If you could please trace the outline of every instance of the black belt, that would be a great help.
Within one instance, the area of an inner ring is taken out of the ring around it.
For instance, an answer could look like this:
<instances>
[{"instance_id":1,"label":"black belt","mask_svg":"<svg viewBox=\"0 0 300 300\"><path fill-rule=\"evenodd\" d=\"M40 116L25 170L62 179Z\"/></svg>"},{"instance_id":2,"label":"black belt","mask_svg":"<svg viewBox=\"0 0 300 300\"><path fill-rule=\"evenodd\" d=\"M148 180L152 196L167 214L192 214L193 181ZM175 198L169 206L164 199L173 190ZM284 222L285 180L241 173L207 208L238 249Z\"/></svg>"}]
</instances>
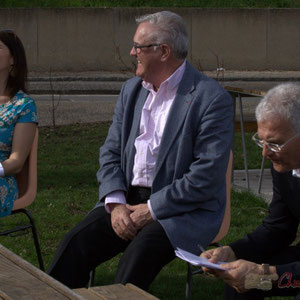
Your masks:
<instances>
[{"instance_id":1,"label":"black belt","mask_svg":"<svg viewBox=\"0 0 300 300\"><path fill-rule=\"evenodd\" d=\"M134 205L142 203L146 203L149 199L151 194L151 188L147 187L134 186L130 186L129 189L127 197L127 203Z\"/></svg>"}]
</instances>

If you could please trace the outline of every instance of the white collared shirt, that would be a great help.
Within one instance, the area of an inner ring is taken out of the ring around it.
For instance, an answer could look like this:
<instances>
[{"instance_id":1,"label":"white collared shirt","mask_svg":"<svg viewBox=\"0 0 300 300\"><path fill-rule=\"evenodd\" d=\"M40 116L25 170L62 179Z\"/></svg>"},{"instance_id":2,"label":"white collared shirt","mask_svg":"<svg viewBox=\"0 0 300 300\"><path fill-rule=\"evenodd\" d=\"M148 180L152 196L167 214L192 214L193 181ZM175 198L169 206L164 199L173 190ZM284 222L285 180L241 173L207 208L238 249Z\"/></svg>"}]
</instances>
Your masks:
<instances>
[{"instance_id":1,"label":"white collared shirt","mask_svg":"<svg viewBox=\"0 0 300 300\"><path fill-rule=\"evenodd\" d=\"M292 174L295 178L296 177L300 178L300 169L294 169L292 170Z\"/></svg>"},{"instance_id":2,"label":"white collared shirt","mask_svg":"<svg viewBox=\"0 0 300 300\"><path fill-rule=\"evenodd\" d=\"M139 134L135 141L136 152L134 161L132 186L136 186L151 187L152 185L159 148L164 130L171 107L176 95L177 90L185 69L185 63L183 63L172 75L161 84L157 92L154 90L153 85L144 81L142 84L145 89L149 90L149 94L146 100L142 110L139 132Z\"/></svg>"}]
</instances>

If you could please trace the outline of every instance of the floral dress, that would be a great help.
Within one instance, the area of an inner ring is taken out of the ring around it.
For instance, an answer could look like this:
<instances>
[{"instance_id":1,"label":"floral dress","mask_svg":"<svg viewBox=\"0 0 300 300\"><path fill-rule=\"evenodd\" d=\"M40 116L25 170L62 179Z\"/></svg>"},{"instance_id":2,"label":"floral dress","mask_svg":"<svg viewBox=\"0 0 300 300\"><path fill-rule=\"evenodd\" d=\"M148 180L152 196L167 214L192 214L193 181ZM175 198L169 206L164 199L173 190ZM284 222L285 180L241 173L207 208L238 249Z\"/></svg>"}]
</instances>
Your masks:
<instances>
[{"instance_id":1,"label":"floral dress","mask_svg":"<svg viewBox=\"0 0 300 300\"><path fill-rule=\"evenodd\" d=\"M37 119L36 106L33 100L27 95L24 92L20 91L8 102L0 105L0 162L2 162L10 156L12 148L13 135L15 126L18 123L37 123ZM4 177L0 177L0 217L10 214L13 207L13 203L18 197L18 189L16 180L15 176L8 176Z\"/></svg>"}]
</instances>

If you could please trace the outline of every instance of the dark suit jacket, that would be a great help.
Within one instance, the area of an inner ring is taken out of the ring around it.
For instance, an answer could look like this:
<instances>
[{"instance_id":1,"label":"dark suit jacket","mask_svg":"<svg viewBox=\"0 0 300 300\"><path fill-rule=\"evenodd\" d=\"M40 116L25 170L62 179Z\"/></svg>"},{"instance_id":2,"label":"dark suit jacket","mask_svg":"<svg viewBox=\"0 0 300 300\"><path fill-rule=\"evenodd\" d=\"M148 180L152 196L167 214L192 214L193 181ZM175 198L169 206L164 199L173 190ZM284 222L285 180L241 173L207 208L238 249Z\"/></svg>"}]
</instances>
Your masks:
<instances>
[{"instance_id":1,"label":"dark suit jacket","mask_svg":"<svg viewBox=\"0 0 300 300\"><path fill-rule=\"evenodd\" d=\"M151 205L155 215L165 230L174 247L179 247L197 253L201 252L196 244L202 244L205 248L217 234L223 218L226 200L226 191L225 176L233 132L233 105L231 97L218 83L195 70L188 62L185 72L179 86L166 123L158 154L150 199ZM117 190L123 190L126 195L133 177L133 168L135 152L134 142L139 133L139 128L142 109L148 94L147 90L142 87L140 78L135 77L124 84L117 102L112 123L106 141L100 149L100 168L97 174L99 185L99 201L97 206L102 205L106 195Z\"/></svg>"},{"instance_id":2,"label":"dark suit jacket","mask_svg":"<svg viewBox=\"0 0 300 300\"><path fill-rule=\"evenodd\" d=\"M293 275L293 279L300 279L300 245L287 248L295 240L300 218L300 178L292 176L292 171L284 173L276 172L272 167L273 187L273 198L269 208L269 215L264 219L262 224L253 232L247 235L242 239L230 245L238 258L240 258L259 263L268 263L274 257L281 253L285 252L284 257L277 258L278 261L277 268L278 275L280 276L285 272L291 272ZM289 263L290 257L295 257L295 261Z\"/></svg>"}]
</instances>

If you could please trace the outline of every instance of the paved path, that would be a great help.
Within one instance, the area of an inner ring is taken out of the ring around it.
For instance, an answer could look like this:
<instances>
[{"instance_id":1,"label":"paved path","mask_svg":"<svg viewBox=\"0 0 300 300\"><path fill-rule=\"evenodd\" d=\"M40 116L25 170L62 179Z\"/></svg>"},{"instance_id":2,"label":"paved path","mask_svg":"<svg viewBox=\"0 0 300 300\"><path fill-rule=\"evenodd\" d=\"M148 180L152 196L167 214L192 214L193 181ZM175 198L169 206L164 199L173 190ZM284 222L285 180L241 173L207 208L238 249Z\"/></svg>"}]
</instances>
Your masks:
<instances>
[{"instance_id":1,"label":"paved path","mask_svg":"<svg viewBox=\"0 0 300 300\"><path fill-rule=\"evenodd\" d=\"M31 93L38 94L50 94L54 93L67 94L118 94L122 83L127 79L133 76L133 74L127 73L115 73L98 71L100 72L79 72L75 73L65 72L57 72L29 73L29 85ZM219 75L219 77L215 71L205 72L205 74L218 80L225 86L237 86L243 88L258 90L267 90L271 87L280 82L293 81L300 81L300 71L250 71L225 71L224 76Z\"/></svg>"},{"instance_id":2,"label":"paved path","mask_svg":"<svg viewBox=\"0 0 300 300\"><path fill-rule=\"evenodd\" d=\"M78 123L86 123L106 121L111 121L112 119L114 107L117 99L117 95L55 95L54 97L51 95L32 95L36 102L39 116L39 126L49 126L53 125L53 102L54 104L55 125L64 125Z\"/></svg>"},{"instance_id":3,"label":"paved path","mask_svg":"<svg viewBox=\"0 0 300 300\"><path fill-rule=\"evenodd\" d=\"M270 202L272 198L272 181L270 169L265 169L263 175L261 189L260 194L258 194L259 181L260 177L260 169L251 169L253 170L249 170L249 184L251 192L252 192L257 195L262 197L266 202L266 203L270 203ZM238 190L242 190L247 189L246 177L245 172L244 170L234 170L233 187L237 188Z\"/></svg>"},{"instance_id":4,"label":"paved path","mask_svg":"<svg viewBox=\"0 0 300 300\"><path fill-rule=\"evenodd\" d=\"M55 111L56 122L58 125L69 124L76 122L86 122L111 121L115 103L121 87L125 80L133 76L132 74L126 73L94 72L70 73L66 72L54 73L29 73L29 87L30 93L37 101L40 117L40 126L52 125L52 98L56 104L59 103ZM255 72L225 71L224 79L220 74L218 78L215 72L206 72L207 75L219 80L223 86L227 86L236 87L248 90L253 90L266 91L280 82L292 81L296 81L300 82L300 72L295 71L283 72ZM255 121L254 110L260 98L255 97L245 97L242 102L245 121ZM237 103L236 116L236 120L239 120L239 108Z\"/></svg>"},{"instance_id":5,"label":"paved path","mask_svg":"<svg viewBox=\"0 0 300 300\"><path fill-rule=\"evenodd\" d=\"M48 126L52 125L52 119L53 103L54 101L56 125L64 125L82 122L90 122L111 121L112 119L114 108L118 96L109 94L107 95L100 94L84 95L53 95L31 95L36 101L40 118L40 126ZM260 99L259 97L244 97L242 103L244 115L244 121L255 121L254 111ZM240 117L238 103L236 103L236 120L238 121Z\"/></svg>"}]
</instances>

